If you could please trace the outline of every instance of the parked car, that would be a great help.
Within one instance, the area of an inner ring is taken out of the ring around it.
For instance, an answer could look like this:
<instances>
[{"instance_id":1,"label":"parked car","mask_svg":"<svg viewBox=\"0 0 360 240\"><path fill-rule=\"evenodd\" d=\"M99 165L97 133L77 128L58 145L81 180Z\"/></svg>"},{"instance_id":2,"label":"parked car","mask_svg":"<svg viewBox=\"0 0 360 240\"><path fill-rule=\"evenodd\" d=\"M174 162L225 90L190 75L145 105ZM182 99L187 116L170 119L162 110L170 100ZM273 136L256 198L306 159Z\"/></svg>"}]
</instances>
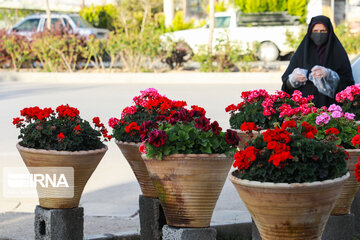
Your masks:
<instances>
[{"instance_id":1,"label":"parked car","mask_svg":"<svg viewBox=\"0 0 360 240\"><path fill-rule=\"evenodd\" d=\"M53 28L59 23L60 27L67 28L71 32L87 37L93 35L98 38L106 38L109 32L107 29L95 28L83 19L77 14L69 14L51 13L51 24ZM47 19L47 14L35 14L27 17L16 24L11 30L21 35L31 38L31 35L36 32L40 32L46 29Z\"/></svg>"},{"instance_id":2,"label":"parked car","mask_svg":"<svg viewBox=\"0 0 360 240\"><path fill-rule=\"evenodd\" d=\"M360 83L360 53L358 56L354 58L351 64L352 68L352 71L355 83L356 84Z\"/></svg>"},{"instance_id":3,"label":"parked car","mask_svg":"<svg viewBox=\"0 0 360 240\"><path fill-rule=\"evenodd\" d=\"M249 14L242 14L233 10L225 12L220 12L215 14L215 26L213 38L213 47L217 38L220 38L227 35L230 41L235 41L240 42L244 50L254 42L258 42L260 45L258 51L258 58L263 61L274 61L280 56L284 56L294 51L295 50L286 45L286 30L297 36L304 27L304 26L300 24L297 17L291 16L281 12L277 13ZM194 52L197 52L199 45L207 44L209 35L209 27L207 23L205 26L201 28L178 31L166 34L161 37L164 39L170 37L171 39L176 41L181 39L188 43Z\"/></svg>"}]
</instances>

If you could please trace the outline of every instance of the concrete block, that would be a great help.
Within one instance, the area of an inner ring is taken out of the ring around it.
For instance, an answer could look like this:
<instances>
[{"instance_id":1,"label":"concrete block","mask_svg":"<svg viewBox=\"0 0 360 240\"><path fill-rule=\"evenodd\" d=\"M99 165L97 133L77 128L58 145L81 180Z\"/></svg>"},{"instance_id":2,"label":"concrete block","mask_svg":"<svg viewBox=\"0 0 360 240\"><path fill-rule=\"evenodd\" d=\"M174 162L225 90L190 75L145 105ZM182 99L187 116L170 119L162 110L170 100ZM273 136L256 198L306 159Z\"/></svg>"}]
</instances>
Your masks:
<instances>
[{"instance_id":1,"label":"concrete block","mask_svg":"<svg viewBox=\"0 0 360 240\"><path fill-rule=\"evenodd\" d=\"M347 239L351 240L354 238L355 234L355 215L353 214L345 214L347 215L331 216L330 216L326 225L322 236L322 240L338 240L342 239L347 240Z\"/></svg>"},{"instance_id":2,"label":"concrete block","mask_svg":"<svg viewBox=\"0 0 360 240\"><path fill-rule=\"evenodd\" d=\"M165 216L159 200L157 199L150 198L140 195L139 198L139 208L140 228L141 238L144 240L162 240L162 229L166 222Z\"/></svg>"},{"instance_id":3,"label":"concrete block","mask_svg":"<svg viewBox=\"0 0 360 240\"><path fill-rule=\"evenodd\" d=\"M163 240L216 240L216 229L211 227L207 228L177 228L166 225L165 224L162 231L163 235Z\"/></svg>"},{"instance_id":4,"label":"concrete block","mask_svg":"<svg viewBox=\"0 0 360 240\"><path fill-rule=\"evenodd\" d=\"M36 205L35 212L35 221L34 225L35 229L35 239L38 240L76 240L83 239L84 235L83 233L84 229L84 211L82 207L75 208L69 209L47 209Z\"/></svg>"},{"instance_id":5,"label":"concrete block","mask_svg":"<svg viewBox=\"0 0 360 240\"><path fill-rule=\"evenodd\" d=\"M262 239L256 225L254 221L252 219L252 225L251 229L252 235L252 240L262 240Z\"/></svg>"},{"instance_id":6,"label":"concrete block","mask_svg":"<svg viewBox=\"0 0 360 240\"><path fill-rule=\"evenodd\" d=\"M360 234L360 191L358 191L353 201L351 208L351 213L355 215L355 230L356 234Z\"/></svg>"}]
</instances>

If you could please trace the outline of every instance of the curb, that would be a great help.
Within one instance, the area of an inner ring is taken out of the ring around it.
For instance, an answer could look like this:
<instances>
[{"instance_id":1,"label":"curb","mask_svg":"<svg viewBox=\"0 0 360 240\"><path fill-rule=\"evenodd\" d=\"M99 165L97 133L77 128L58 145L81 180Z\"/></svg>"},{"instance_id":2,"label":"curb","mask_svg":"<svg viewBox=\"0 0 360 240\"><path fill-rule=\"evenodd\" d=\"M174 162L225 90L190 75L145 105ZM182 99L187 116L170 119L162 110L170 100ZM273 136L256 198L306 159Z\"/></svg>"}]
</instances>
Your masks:
<instances>
[{"instance_id":1,"label":"curb","mask_svg":"<svg viewBox=\"0 0 360 240\"><path fill-rule=\"evenodd\" d=\"M251 239L252 229L252 225L251 221L246 223L238 223L232 224L220 225L210 226L217 230L217 239L221 239L222 240L239 238L242 239ZM123 233L119 234L108 234L98 235L84 238L87 240L140 240L141 238L140 234L136 233Z\"/></svg>"},{"instance_id":2,"label":"curb","mask_svg":"<svg viewBox=\"0 0 360 240\"><path fill-rule=\"evenodd\" d=\"M18 72L2 71L0 74L0 82L16 82L29 83L68 84L150 84L216 84L254 84L254 79L257 79L255 84L280 84L282 72L248 72L226 73L211 73L189 72L156 73L66 73L54 72L50 73L38 72Z\"/></svg>"}]
</instances>

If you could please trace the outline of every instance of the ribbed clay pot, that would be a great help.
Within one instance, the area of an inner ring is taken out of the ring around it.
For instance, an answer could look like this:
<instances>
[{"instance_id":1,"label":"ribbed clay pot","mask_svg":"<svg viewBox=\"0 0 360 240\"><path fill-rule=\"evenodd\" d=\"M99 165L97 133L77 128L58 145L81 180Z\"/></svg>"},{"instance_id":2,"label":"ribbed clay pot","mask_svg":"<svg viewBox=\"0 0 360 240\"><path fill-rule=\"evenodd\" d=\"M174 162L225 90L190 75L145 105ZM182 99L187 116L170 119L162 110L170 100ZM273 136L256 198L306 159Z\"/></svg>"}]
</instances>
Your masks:
<instances>
[{"instance_id":1,"label":"ribbed clay pot","mask_svg":"<svg viewBox=\"0 0 360 240\"><path fill-rule=\"evenodd\" d=\"M116 141L116 143L119 148L131 167L136 177L141 189L143 196L145 196L151 198L157 198L157 194L153 184L149 176L149 174L145 164L141 156L141 152L139 151L140 143L129 142L131 143L126 142Z\"/></svg>"},{"instance_id":2,"label":"ribbed clay pot","mask_svg":"<svg viewBox=\"0 0 360 240\"><path fill-rule=\"evenodd\" d=\"M347 167L350 173L350 177L345 183L340 196L336 203L334 208L331 213L331 215L340 215L349 214L350 212L351 206L355 196L359 189L360 183L359 181L358 183L354 174L355 164L358 163L358 158L360 155L360 149L346 149L346 150L349 154L349 159L345 162L347 162Z\"/></svg>"},{"instance_id":3,"label":"ribbed clay pot","mask_svg":"<svg viewBox=\"0 0 360 240\"><path fill-rule=\"evenodd\" d=\"M288 183L268 183L253 181L243 180L236 177L231 173L230 178L242 200L248 209L258 229L263 240L277 240L281 239L292 240L320 240L327 221L331 211L340 195L343 186L345 182L349 177L349 173L339 178L319 182L286 184Z\"/></svg>"},{"instance_id":4,"label":"ribbed clay pot","mask_svg":"<svg viewBox=\"0 0 360 240\"><path fill-rule=\"evenodd\" d=\"M232 163L233 159L222 154L176 154L163 157L162 161L154 158L149 159L142 155L157 192L160 201L163 208L166 219L168 225L176 227L189 227L198 228L209 227L211 218L217 201L224 184Z\"/></svg>"},{"instance_id":5,"label":"ribbed clay pot","mask_svg":"<svg viewBox=\"0 0 360 240\"><path fill-rule=\"evenodd\" d=\"M72 152L68 151L44 150L40 149L27 148L17 144L17 148L25 164L28 168L31 174L42 173L46 173L50 175L54 174L53 169L57 169L61 167L69 167L73 168L73 186L69 181L69 188L57 188L50 185L47 187L43 187L37 182L37 190L39 198L39 203L41 207L48 208L71 208L78 207L79 203L84 187L104 155L108 148L105 146L104 148L96 150L80 151L76 151ZM38 170L39 166L43 168L48 167L52 169L49 173ZM68 174L64 174L66 178L70 178ZM74 197L67 197L72 195ZM64 173L60 171L61 172L57 174ZM66 197L60 197L62 196L68 196Z\"/></svg>"},{"instance_id":6,"label":"ribbed clay pot","mask_svg":"<svg viewBox=\"0 0 360 240\"><path fill-rule=\"evenodd\" d=\"M247 132L239 130L240 129L231 129L236 132L240 139L238 146L239 149L242 150L245 148L245 144L249 141L256 138L257 137L263 132L261 131L252 131L252 132L248 134Z\"/></svg>"}]
</instances>

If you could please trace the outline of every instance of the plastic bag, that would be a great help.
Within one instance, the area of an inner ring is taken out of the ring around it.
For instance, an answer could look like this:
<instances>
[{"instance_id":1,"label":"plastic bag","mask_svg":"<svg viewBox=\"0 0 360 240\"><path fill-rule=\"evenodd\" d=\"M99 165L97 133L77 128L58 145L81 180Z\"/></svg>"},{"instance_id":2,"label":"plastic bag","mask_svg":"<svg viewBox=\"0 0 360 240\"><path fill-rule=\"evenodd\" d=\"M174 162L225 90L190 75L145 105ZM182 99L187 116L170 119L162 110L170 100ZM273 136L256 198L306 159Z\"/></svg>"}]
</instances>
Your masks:
<instances>
[{"instance_id":1,"label":"plastic bag","mask_svg":"<svg viewBox=\"0 0 360 240\"><path fill-rule=\"evenodd\" d=\"M291 74L289 76L289 81L290 83L293 88L297 88L306 84L307 78L307 74L308 70L305 69L295 68Z\"/></svg>"},{"instance_id":2,"label":"plastic bag","mask_svg":"<svg viewBox=\"0 0 360 240\"><path fill-rule=\"evenodd\" d=\"M338 74L334 71L328 68L322 67L317 65L312 68L311 73L309 76L309 80L313 82L313 83L320 93L321 93L331 98L335 97L336 90L338 86L340 79Z\"/></svg>"}]
</instances>

